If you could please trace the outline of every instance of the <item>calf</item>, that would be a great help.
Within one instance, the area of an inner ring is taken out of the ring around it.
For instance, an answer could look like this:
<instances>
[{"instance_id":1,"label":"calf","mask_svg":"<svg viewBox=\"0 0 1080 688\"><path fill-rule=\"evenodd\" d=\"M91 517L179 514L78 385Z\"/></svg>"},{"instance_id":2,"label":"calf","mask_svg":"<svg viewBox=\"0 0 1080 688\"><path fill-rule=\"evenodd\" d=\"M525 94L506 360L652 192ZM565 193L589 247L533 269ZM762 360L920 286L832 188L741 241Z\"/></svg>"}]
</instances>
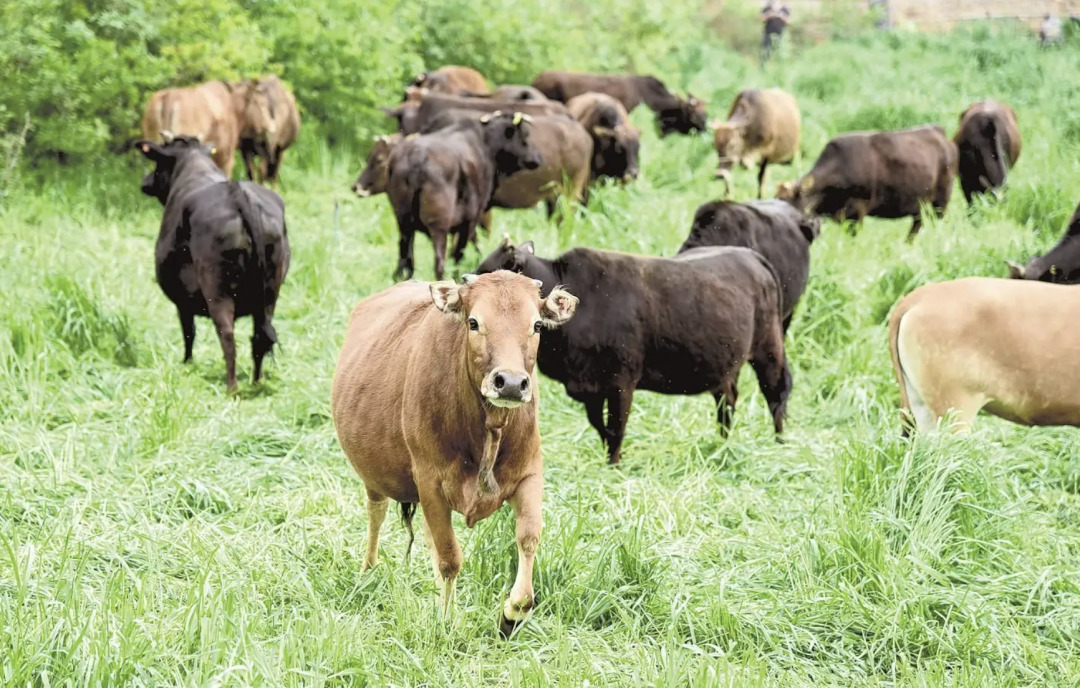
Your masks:
<instances>
[{"instance_id":1,"label":"calf","mask_svg":"<svg viewBox=\"0 0 1080 688\"><path fill-rule=\"evenodd\" d=\"M954 140L958 150L958 172L962 189L969 205L975 195L1003 186L1009 170L1019 157L1021 149L1021 141L1015 113L1008 105L989 100L972 103L960 117L960 124Z\"/></svg>"},{"instance_id":2,"label":"calf","mask_svg":"<svg viewBox=\"0 0 1080 688\"><path fill-rule=\"evenodd\" d=\"M780 281L781 293L781 309L784 333L789 328L794 310L806 287L810 268L810 245L820 231L820 220L805 216L787 202L776 200L739 203L717 201L704 204L697 209L689 236L680 248L679 253L705 246L742 246L758 252L772 265Z\"/></svg>"},{"instance_id":3,"label":"calf","mask_svg":"<svg viewBox=\"0 0 1080 688\"><path fill-rule=\"evenodd\" d=\"M408 137L395 146L389 160L387 190L400 231L399 260L394 279L409 278L413 272L413 238L417 231L429 234L435 247L435 275L441 279L444 270L447 236L456 235L457 241L453 253L455 263L461 260L468 241L474 238L476 225L491 206L500 183L516 171L538 169L543 159L528 143L529 118L521 113L488 115L480 121L464 120L432 134Z\"/></svg>"},{"instance_id":4,"label":"calf","mask_svg":"<svg viewBox=\"0 0 1080 688\"><path fill-rule=\"evenodd\" d=\"M213 164L209 149L193 137L180 136L162 145L143 139L135 147L155 164L155 170L144 178L141 191L160 200L165 210L156 247L156 274L159 285L178 310L183 333L186 363L191 359L195 333L194 315L208 316L214 321L226 361L228 391L236 391L234 320L250 314L254 320L252 347L255 381L260 380L263 359L277 341L272 319L279 292L288 269L290 256L282 200L277 194L252 182L232 182Z\"/></svg>"},{"instance_id":5,"label":"calf","mask_svg":"<svg viewBox=\"0 0 1080 688\"><path fill-rule=\"evenodd\" d=\"M762 198L767 165L772 164L790 164L799 149L801 121L797 102L791 95L779 89L748 89L739 93L733 104L727 121L714 123L714 143L719 159L718 177L724 180L730 194L732 166L737 163L745 168L759 163L758 184L758 197Z\"/></svg>"},{"instance_id":6,"label":"calf","mask_svg":"<svg viewBox=\"0 0 1080 688\"><path fill-rule=\"evenodd\" d=\"M638 160L640 144L640 135L630 122L628 113L619 101L608 95L600 93L587 93L571 98L567 103L567 108L572 116L576 118L593 139L592 178L609 177L622 181L635 180L639 172Z\"/></svg>"},{"instance_id":7,"label":"calf","mask_svg":"<svg viewBox=\"0 0 1080 688\"><path fill-rule=\"evenodd\" d=\"M576 318L567 327L543 337L537 361L543 373L563 383L569 396L585 404L588 419L607 446L609 461L617 464L635 389L672 394L712 393L718 405L718 421L725 435L730 425L737 397L736 381L743 364L750 360L768 404L777 434L781 433L792 376L786 364L781 323L780 289L773 269L761 255L747 248L722 247L694 249L669 260L575 247L552 261L536 257L531 241L516 247L508 239L479 265L480 273L508 268L549 285L563 284L581 298ZM608 411L606 426L603 418L605 400Z\"/></svg>"},{"instance_id":8,"label":"calf","mask_svg":"<svg viewBox=\"0 0 1080 688\"><path fill-rule=\"evenodd\" d=\"M448 613L463 558L451 521L452 510L464 515L468 528L509 502L515 511L518 566L516 579L503 608L500 629L506 635L527 616L534 603L532 568L542 529L541 508L543 482L539 427L539 396L534 367L542 329L563 326L574 314L577 298L549 284L548 296L541 299L537 282L505 271L480 277L466 275L464 286L448 282L399 284L361 301L353 311L333 382L331 405L336 430L344 452L363 481L367 495L368 539L364 570L377 564L379 533L390 499L399 502L411 537L415 504L421 505L444 616Z\"/></svg>"},{"instance_id":9,"label":"calf","mask_svg":"<svg viewBox=\"0 0 1080 688\"><path fill-rule=\"evenodd\" d=\"M1080 334L1075 315L1080 307L1080 291L1071 286L988 278L969 278L922 286L901 300L889 320L889 343L894 371L899 385L906 434L913 423L919 431L931 431L952 410L957 431L969 432L980 409L1010 421L1028 425L1080 425L1080 370L1076 365L1076 354L1080 346Z\"/></svg>"},{"instance_id":10,"label":"calf","mask_svg":"<svg viewBox=\"0 0 1080 688\"><path fill-rule=\"evenodd\" d=\"M231 176L240 133L240 119L234 101L232 84L221 81L212 81L194 87L167 89L155 92L147 103L141 125L144 139L151 141L163 141L165 131L171 135L186 135L212 144L214 151L212 157L222 172Z\"/></svg>"},{"instance_id":11,"label":"calf","mask_svg":"<svg viewBox=\"0 0 1080 688\"><path fill-rule=\"evenodd\" d=\"M1070 220L1065 234L1056 246L1045 254L1031 259L1026 266L1021 266L1011 261L1007 261L1011 278L1031 280L1063 284L1080 284L1080 205L1078 205Z\"/></svg>"},{"instance_id":12,"label":"calf","mask_svg":"<svg viewBox=\"0 0 1080 688\"><path fill-rule=\"evenodd\" d=\"M293 94L277 76L272 75L263 78L250 80L234 86L233 94L240 120L239 145L248 179L254 179L253 171L257 169L259 182L276 183L284 153L297 139L300 127L299 112ZM260 158L261 162L256 169L255 157Z\"/></svg>"},{"instance_id":13,"label":"calf","mask_svg":"<svg viewBox=\"0 0 1080 688\"><path fill-rule=\"evenodd\" d=\"M913 223L907 239L911 241L921 228L921 205L928 202L940 218L944 213L951 194L957 167L957 151L940 126L933 125L901 131L849 133L836 137L828 143L810 171L796 182L779 185L778 197L790 201L803 212L828 216L837 221L853 219L859 224L867 215L885 218L913 217Z\"/></svg>"},{"instance_id":14,"label":"calf","mask_svg":"<svg viewBox=\"0 0 1080 688\"><path fill-rule=\"evenodd\" d=\"M684 99L672 94L660 79L650 76L594 74L550 71L541 73L533 80L532 85L550 99L565 102L576 96L591 92L605 93L620 101L627 111L631 111L643 102L658 115L658 125L662 136L674 133L688 134L693 131L705 131L707 114L704 104L690 94Z\"/></svg>"}]
</instances>

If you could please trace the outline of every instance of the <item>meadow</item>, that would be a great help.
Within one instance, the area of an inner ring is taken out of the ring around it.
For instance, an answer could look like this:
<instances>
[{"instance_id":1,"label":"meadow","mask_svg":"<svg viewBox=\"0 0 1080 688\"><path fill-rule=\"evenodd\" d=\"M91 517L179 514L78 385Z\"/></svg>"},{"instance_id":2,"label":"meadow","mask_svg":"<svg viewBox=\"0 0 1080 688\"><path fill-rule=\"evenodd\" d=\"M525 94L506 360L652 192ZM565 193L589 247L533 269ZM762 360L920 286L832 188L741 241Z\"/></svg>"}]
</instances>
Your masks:
<instances>
[{"instance_id":1,"label":"meadow","mask_svg":"<svg viewBox=\"0 0 1080 688\"><path fill-rule=\"evenodd\" d=\"M611 468L582 408L550 380L542 380L546 524L537 561L537 609L519 633L505 642L496 636L497 610L512 581L516 556L509 508L469 530L455 517L465 557L454 616L442 622L426 556L417 546L406 564L404 528L387 519L379 567L361 575L366 523L362 486L339 448L329 414L329 388L348 313L357 300L391 284L398 232L385 197L357 200L347 191L363 163L358 154L309 137L285 161L282 188L294 257L274 321L282 344L260 386L243 380L238 398L226 396L221 351L208 320L199 320L194 363L185 366L176 312L154 283L153 248L162 208L137 190L147 166L134 152L63 167L21 168L0 203L0 682L12 686L347 686L1054 686L1080 683L1080 440L1072 429L1027 429L983 416L970 437L924 436L902 441L884 323L895 300L921 283L975 274L1005 276L1004 258L1022 260L1055 244L1080 194L1080 75L1075 44L1041 51L1024 32L982 26L947 35L857 33L843 39L787 49L764 70L716 40L698 50L685 82L720 117L743 86L782 86L798 96L804 116L803 159L769 174L773 183L804 172L830 136L847 130L941 123L951 136L959 114L971 102L991 95L1014 106L1025 144L1003 199L966 206L958 187L944 220L929 218L914 244L904 244L909 222L870 220L856 234L828 221L813 248L811 281L787 338L795 381L785 444L775 444L765 404L747 368L731 438L719 438L711 398L637 394L620 467ZM497 212L486 252L508 232L546 257L576 245L671 256L686 236L695 208L721 193L708 137L657 137L650 112L633 113L643 132L642 177L630 187L602 187L558 227L537 211ZM239 374L250 378L250 319L238 324ZM417 278L433 278L430 241L417 239ZM752 197L755 174L737 171L736 198ZM481 258L471 248L461 273Z\"/></svg>"}]
</instances>

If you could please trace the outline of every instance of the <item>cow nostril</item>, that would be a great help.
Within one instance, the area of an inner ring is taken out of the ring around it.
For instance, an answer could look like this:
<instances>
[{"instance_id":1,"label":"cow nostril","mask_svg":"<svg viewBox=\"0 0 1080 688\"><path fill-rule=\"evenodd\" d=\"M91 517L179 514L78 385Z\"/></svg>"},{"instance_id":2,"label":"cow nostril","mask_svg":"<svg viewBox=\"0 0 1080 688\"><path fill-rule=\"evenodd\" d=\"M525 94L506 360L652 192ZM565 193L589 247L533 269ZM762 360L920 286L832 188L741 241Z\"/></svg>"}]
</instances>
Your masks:
<instances>
[{"instance_id":1,"label":"cow nostril","mask_svg":"<svg viewBox=\"0 0 1080 688\"><path fill-rule=\"evenodd\" d=\"M529 385L529 381L527 377L521 381L520 386L521 391L524 392L528 390Z\"/></svg>"},{"instance_id":2,"label":"cow nostril","mask_svg":"<svg viewBox=\"0 0 1080 688\"><path fill-rule=\"evenodd\" d=\"M493 384L497 390L501 390L505 384L505 379L502 374L496 374L493 380Z\"/></svg>"}]
</instances>

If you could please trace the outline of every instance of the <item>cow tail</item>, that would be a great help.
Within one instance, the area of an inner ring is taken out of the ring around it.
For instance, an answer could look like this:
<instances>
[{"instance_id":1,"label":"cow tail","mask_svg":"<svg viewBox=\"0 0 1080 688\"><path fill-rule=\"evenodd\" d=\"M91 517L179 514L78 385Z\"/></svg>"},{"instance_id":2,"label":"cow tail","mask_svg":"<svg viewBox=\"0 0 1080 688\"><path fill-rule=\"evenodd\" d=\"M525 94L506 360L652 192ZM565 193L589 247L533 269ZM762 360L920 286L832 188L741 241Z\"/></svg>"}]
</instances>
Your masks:
<instances>
[{"instance_id":1,"label":"cow tail","mask_svg":"<svg viewBox=\"0 0 1080 688\"><path fill-rule=\"evenodd\" d=\"M409 502L400 502L401 512L401 520L409 535L405 556L405 562L408 563L415 537L413 525L413 521L417 508L417 504Z\"/></svg>"},{"instance_id":2,"label":"cow tail","mask_svg":"<svg viewBox=\"0 0 1080 688\"><path fill-rule=\"evenodd\" d=\"M906 382L906 376L900 359L898 341L900 324L909 309L907 303L902 301L890 317L888 333L890 355L900 392L901 402L902 436L907 437L914 425L914 419L911 411L910 400Z\"/></svg>"},{"instance_id":3,"label":"cow tail","mask_svg":"<svg viewBox=\"0 0 1080 688\"><path fill-rule=\"evenodd\" d=\"M248 195L239 182L229 181L230 189L240 213L244 229L252 245L253 262L258 284L256 306L253 313L254 323L254 340L259 340L265 351L270 351L277 342L276 333L267 315L267 311L272 302L272 295L275 289L274 276L267 263L266 252L266 236L260 213L252 204Z\"/></svg>"}]
</instances>

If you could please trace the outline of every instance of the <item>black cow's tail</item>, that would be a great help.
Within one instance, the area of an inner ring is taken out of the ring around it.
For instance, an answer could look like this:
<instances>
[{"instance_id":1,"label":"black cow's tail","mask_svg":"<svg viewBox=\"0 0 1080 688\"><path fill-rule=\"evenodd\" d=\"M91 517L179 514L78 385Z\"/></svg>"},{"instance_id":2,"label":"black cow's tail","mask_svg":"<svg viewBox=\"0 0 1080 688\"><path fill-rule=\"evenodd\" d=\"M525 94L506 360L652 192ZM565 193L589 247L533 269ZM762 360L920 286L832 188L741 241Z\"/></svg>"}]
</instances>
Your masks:
<instances>
[{"instance_id":1,"label":"black cow's tail","mask_svg":"<svg viewBox=\"0 0 1080 688\"><path fill-rule=\"evenodd\" d=\"M254 325L253 348L268 353L277 342L277 336L268 316L268 308L272 303L275 289L274 276L267 263L265 230L259 210L253 206L247 193L238 181L230 181L230 191L240 213L244 229L251 243L253 263L257 284L256 303L253 311Z\"/></svg>"},{"instance_id":2,"label":"black cow's tail","mask_svg":"<svg viewBox=\"0 0 1080 688\"><path fill-rule=\"evenodd\" d=\"M417 508L417 503L403 502L400 503L401 511L401 520L407 531L409 537L406 549L405 558L405 562L408 563L410 558L411 552L415 537L413 525L413 521Z\"/></svg>"}]
</instances>

